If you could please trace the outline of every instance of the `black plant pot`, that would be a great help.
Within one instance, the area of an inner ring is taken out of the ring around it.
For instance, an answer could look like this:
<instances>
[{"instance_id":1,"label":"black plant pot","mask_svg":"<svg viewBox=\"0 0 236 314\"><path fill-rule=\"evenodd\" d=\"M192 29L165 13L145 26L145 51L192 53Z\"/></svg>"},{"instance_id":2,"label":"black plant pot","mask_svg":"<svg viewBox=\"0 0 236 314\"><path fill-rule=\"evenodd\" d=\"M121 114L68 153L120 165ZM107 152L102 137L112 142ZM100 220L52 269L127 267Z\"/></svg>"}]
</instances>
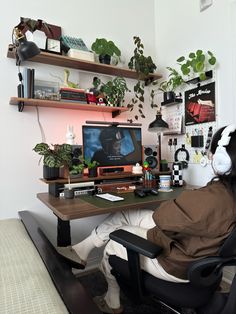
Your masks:
<instances>
[{"instance_id":1,"label":"black plant pot","mask_svg":"<svg viewBox=\"0 0 236 314\"><path fill-rule=\"evenodd\" d=\"M43 167L43 178L47 180L53 180L59 178L59 168L55 167L49 167L45 165Z\"/></svg>"},{"instance_id":2,"label":"black plant pot","mask_svg":"<svg viewBox=\"0 0 236 314\"><path fill-rule=\"evenodd\" d=\"M164 102L166 102L172 100L174 101L175 99L175 93L172 91L168 91L170 92L164 92L163 99L164 97Z\"/></svg>"},{"instance_id":3,"label":"black plant pot","mask_svg":"<svg viewBox=\"0 0 236 314\"><path fill-rule=\"evenodd\" d=\"M96 168L88 169L88 177L96 177L97 175L97 167L94 167Z\"/></svg>"},{"instance_id":4,"label":"black plant pot","mask_svg":"<svg viewBox=\"0 0 236 314\"><path fill-rule=\"evenodd\" d=\"M111 56L109 55L99 55L99 62L103 64L110 64L111 60Z\"/></svg>"}]
</instances>

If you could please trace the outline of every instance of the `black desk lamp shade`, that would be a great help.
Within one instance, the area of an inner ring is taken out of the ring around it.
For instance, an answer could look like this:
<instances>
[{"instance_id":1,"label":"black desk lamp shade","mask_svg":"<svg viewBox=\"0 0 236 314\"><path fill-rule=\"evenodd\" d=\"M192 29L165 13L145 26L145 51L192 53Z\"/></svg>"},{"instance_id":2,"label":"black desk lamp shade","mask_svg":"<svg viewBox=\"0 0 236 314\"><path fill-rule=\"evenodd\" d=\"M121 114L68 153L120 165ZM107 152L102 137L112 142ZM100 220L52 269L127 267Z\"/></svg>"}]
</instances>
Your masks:
<instances>
[{"instance_id":1,"label":"black desk lamp shade","mask_svg":"<svg viewBox=\"0 0 236 314\"><path fill-rule=\"evenodd\" d=\"M156 119L152 122L149 125L148 130L149 132L153 132L157 133L158 137L158 146L159 156L159 160L161 160L161 132L162 132L169 128L168 124L162 119L162 117L161 112L158 111L156 115Z\"/></svg>"},{"instance_id":2,"label":"black desk lamp shade","mask_svg":"<svg viewBox=\"0 0 236 314\"><path fill-rule=\"evenodd\" d=\"M40 52L40 50L34 42L28 41L27 41L25 37L18 39L17 53L20 61L24 61L29 59L39 54Z\"/></svg>"}]
</instances>

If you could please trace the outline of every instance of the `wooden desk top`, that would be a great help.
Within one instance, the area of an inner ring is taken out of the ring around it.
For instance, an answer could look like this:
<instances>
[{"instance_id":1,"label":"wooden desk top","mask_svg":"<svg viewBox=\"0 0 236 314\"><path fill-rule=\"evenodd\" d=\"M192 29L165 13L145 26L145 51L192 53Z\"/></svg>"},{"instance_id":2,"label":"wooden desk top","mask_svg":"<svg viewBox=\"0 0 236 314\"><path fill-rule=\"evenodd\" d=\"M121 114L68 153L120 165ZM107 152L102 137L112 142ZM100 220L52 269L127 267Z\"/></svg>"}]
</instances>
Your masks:
<instances>
[{"instance_id":1,"label":"wooden desk top","mask_svg":"<svg viewBox=\"0 0 236 314\"><path fill-rule=\"evenodd\" d=\"M193 188L193 186L186 186L188 187L177 188L173 188L173 192L159 192L158 196L150 195L143 198L140 198L131 193L118 194L123 197L124 197L124 201L114 202L107 201L96 197L97 196L82 196L71 199L58 198L51 195L47 193L38 193L37 196L39 200L40 200L53 211L56 216L65 221L109 213L122 210L135 209L149 209L154 210L159 206L161 202L175 198L185 189Z\"/></svg>"}]
</instances>

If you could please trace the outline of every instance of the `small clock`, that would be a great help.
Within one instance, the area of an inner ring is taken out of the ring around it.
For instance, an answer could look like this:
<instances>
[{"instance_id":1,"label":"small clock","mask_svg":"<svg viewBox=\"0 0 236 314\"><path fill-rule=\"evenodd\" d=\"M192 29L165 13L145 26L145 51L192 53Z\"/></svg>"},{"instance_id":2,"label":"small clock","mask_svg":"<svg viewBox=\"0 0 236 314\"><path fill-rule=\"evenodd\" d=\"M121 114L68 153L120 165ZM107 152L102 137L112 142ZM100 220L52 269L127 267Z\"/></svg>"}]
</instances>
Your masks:
<instances>
[{"instance_id":1,"label":"small clock","mask_svg":"<svg viewBox=\"0 0 236 314\"><path fill-rule=\"evenodd\" d=\"M52 39L51 38L47 38L47 51L50 52L61 54L61 44L60 40Z\"/></svg>"}]
</instances>

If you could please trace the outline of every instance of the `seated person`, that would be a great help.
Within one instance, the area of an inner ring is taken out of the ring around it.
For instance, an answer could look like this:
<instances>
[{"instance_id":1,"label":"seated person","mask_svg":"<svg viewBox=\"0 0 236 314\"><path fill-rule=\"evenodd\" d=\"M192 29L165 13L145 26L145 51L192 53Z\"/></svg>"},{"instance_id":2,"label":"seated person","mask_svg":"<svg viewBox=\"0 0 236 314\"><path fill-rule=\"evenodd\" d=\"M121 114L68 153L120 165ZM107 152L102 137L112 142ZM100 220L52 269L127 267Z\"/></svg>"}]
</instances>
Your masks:
<instances>
[{"instance_id":1,"label":"seated person","mask_svg":"<svg viewBox=\"0 0 236 314\"><path fill-rule=\"evenodd\" d=\"M121 148L122 140L124 139L124 135L122 131L123 130L117 129L118 128L112 126L101 131L99 138L102 148L96 151L95 152L91 160L93 161L97 161L100 165L112 166L116 164L116 162L124 164L125 163L125 159L124 155L121 154Z\"/></svg>"},{"instance_id":2,"label":"seated person","mask_svg":"<svg viewBox=\"0 0 236 314\"><path fill-rule=\"evenodd\" d=\"M108 285L106 296L95 298L98 305L105 313L122 313L122 307L120 303L119 287L114 276L110 272L111 268L108 261L109 255L116 255L127 260L125 247L109 239L109 234L115 230L121 228L136 234L155 243L163 248L162 253L155 259L150 259L144 256L140 256L141 266L144 270L161 279L173 282L187 282L187 269L190 263L198 259L213 255L217 255L219 248L235 227L236 223L236 155L235 151L236 143L236 126L231 125L220 129L215 134L211 142L212 165L215 176L206 186L196 190L185 190L174 200L165 201L154 211L149 210L123 211L112 214L93 230L91 235L78 244L65 248L62 254L67 257L85 263L90 252L95 247L105 246L101 268L106 278Z\"/></svg>"}]
</instances>

